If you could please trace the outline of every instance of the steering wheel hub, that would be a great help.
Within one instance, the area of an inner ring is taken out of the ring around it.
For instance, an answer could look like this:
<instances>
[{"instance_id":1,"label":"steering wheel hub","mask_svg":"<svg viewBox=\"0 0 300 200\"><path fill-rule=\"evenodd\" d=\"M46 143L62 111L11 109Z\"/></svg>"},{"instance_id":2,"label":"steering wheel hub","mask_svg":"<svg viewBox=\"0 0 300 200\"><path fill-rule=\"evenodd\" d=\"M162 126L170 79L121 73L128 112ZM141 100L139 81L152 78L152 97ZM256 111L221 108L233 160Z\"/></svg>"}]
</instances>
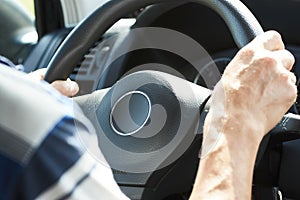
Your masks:
<instances>
[{"instance_id":1,"label":"steering wheel hub","mask_svg":"<svg viewBox=\"0 0 300 200\"><path fill-rule=\"evenodd\" d=\"M121 136L129 136L134 134L141 130L145 126L148 121L150 117L151 109L151 102L148 96L144 92L138 91L133 91L125 94L119 98L113 106L110 115L110 123L111 127L115 133Z\"/></svg>"}]
</instances>

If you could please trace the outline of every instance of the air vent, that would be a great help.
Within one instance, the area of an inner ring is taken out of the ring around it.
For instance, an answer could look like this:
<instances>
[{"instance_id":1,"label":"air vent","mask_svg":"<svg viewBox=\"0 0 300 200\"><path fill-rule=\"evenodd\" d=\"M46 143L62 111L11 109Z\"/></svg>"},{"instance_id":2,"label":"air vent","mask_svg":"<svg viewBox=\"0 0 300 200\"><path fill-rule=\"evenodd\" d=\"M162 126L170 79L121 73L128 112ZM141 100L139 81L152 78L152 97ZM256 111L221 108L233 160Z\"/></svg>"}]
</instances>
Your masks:
<instances>
[{"instance_id":1,"label":"air vent","mask_svg":"<svg viewBox=\"0 0 300 200\"><path fill-rule=\"evenodd\" d=\"M87 55L85 55L83 61L78 64L74 69L70 77L73 80L75 80L81 77L78 76L84 76L88 75L92 68L94 64L95 56L98 50L97 51L97 47L93 47L95 48L90 49Z\"/></svg>"},{"instance_id":2,"label":"air vent","mask_svg":"<svg viewBox=\"0 0 300 200\"><path fill-rule=\"evenodd\" d=\"M94 45L87 53L84 57L82 61L74 68L73 72L70 76L71 79L77 81L81 79L87 80L89 76L90 80L94 75L94 80L98 81L97 80L100 76L106 63L108 57L111 52L111 50L115 44L118 38L117 35L121 32L129 29L136 21L135 19L121 19L111 27L103 37L98 41Z\"/></svg>"},{"instance_id":3,"label":"air vent","mask_svg":"<svg viewBox=\"0 0 300 200\"><path fill-rule=\"evenodd\" d=\"M111 49L115 42L115 39L111 40L104 40L101 42L96 42L94 46L87 53L84 57L82 61L75 67L70 77L71 80L75 80L79 85L80 89L79 94L82 95L87 94L98 89L98 84L100 80L101 74L103 72L106 61Z\"/></svg>"}]
</instances>

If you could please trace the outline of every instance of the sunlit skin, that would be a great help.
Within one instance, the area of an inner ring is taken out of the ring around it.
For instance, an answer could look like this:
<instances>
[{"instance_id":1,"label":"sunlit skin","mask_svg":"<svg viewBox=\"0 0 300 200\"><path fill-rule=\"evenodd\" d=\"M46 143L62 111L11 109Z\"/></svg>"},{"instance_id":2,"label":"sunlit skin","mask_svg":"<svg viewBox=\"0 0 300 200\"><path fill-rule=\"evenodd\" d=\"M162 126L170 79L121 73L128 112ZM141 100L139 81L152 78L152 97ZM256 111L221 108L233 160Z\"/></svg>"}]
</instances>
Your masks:
<instances>
[{"instance_id":1,"label":"sunlit skin","mask_svg":"<svg viewBox=\"0 0 300 200\"><path fill-rule=\"evenodd\" d=\"M251 199L251 189L254 163L260 142L265 134L273 128L279 121L296 99L297 89L295 85L296 79L294 75L290 71L295 61L293 55L285 49L280 35L274 31L269 31L255 39L241 50L227 67L220 81L215 88L212 95L211 108L205 121L204 130L204 138L202 154L200 164L193 191L190 199Z\"/></svg>"}]
</instances>

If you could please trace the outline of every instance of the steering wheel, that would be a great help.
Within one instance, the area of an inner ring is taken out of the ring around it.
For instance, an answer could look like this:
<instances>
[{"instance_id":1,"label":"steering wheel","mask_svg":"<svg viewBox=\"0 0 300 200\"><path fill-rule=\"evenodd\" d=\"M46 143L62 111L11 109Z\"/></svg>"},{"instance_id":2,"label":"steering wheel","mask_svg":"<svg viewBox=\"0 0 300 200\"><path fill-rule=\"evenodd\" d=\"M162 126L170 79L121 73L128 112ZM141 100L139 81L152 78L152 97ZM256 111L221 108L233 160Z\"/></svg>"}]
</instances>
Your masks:
<instances>
[{"instance_id":1,"label":"steering wheel","mask_svg":"<svg viewBox=\"0 0 300 200\"><path fill-rule=\"evenodd\" d=\"M113 0L108 2L98 9L75 28L68 36L51 60L47 67L48 69L45 79L46 81L51 82L58 79L66 80L72 72L74 68L80 61L89 49L90 47L94 45L109 28L116 22L123 17L141 8L154 4L161 3L176 2L176 0L145 0L141 1L137 0L128 0L124 1L118 0ZM236 0L232 1L226 0L190 0L189 2L193 2L205 5L207 6L216 12L222 17L229 28L234 39L238 47L242 47L252 40L256 36L264 32L263 31L259 23L249 10L240 2Z\"/></svg>"},{"instance_id":2,"label":"steering wheel","mask_svg":"<svg viewBox=\"0 0 300 200\"><path fill-rule=\"evenodd\" d=\"M96 129L99 145L103 153L113 170L115 178L123 191L132 199L163 199L177 193L189 193L192 187L198 163L198 155L201 144L202 125L205 118L205 113L198 110L203 111L210 94L209 90L184 80L165 73L152 71L136 72L115 83L112 88L96 91L89 95L78 97L76 101L80 104L84 112L92 122ZM103 5L76 27L68 36L49 63L47 72L44 79L49 82L60 79L66 80L77 65L88 51L114 23L124 16L146 6L159 3L179 2L175 0L112 0ZM221 16L229 28L237 46L241 48L255 37L263 32L261 26L249 10L238 0L191 0L187 2L195 2L209 7ZM284 125L280 124L273 130L275 133L292 130L298 124L298 119L286 115Z\"/></svg>"}]
</instances>

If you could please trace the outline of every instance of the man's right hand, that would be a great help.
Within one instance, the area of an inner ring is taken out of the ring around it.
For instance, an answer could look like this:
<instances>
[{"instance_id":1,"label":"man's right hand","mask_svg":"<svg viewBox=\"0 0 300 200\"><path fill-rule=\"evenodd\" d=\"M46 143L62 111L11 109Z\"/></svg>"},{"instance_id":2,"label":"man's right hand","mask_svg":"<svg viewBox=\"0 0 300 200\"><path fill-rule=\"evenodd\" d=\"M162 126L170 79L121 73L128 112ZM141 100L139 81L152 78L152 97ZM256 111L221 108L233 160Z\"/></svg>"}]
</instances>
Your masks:
<instances>
[{"instance_id":1,"label":"man's right hand","mask_svg":"<svg viewBox=\"0 0 300 200\"><path fill-rule=\"evenodd\" d=\"M262 135L258 136L260 139L276 125L295 101L297 96L297 89L295 84L296 78L294 74L290 72L295 60L292 54L286 50L281 38L280 34L274 31L269 31L264 34L259 36L243 48L239 52L227 67L223 75L221 80L216 87L212 97L213 103L222 104L226 115L232 115L238 120L243 120L244 116L250 124L261 128Z\"/></svg>"}]
</instances>

